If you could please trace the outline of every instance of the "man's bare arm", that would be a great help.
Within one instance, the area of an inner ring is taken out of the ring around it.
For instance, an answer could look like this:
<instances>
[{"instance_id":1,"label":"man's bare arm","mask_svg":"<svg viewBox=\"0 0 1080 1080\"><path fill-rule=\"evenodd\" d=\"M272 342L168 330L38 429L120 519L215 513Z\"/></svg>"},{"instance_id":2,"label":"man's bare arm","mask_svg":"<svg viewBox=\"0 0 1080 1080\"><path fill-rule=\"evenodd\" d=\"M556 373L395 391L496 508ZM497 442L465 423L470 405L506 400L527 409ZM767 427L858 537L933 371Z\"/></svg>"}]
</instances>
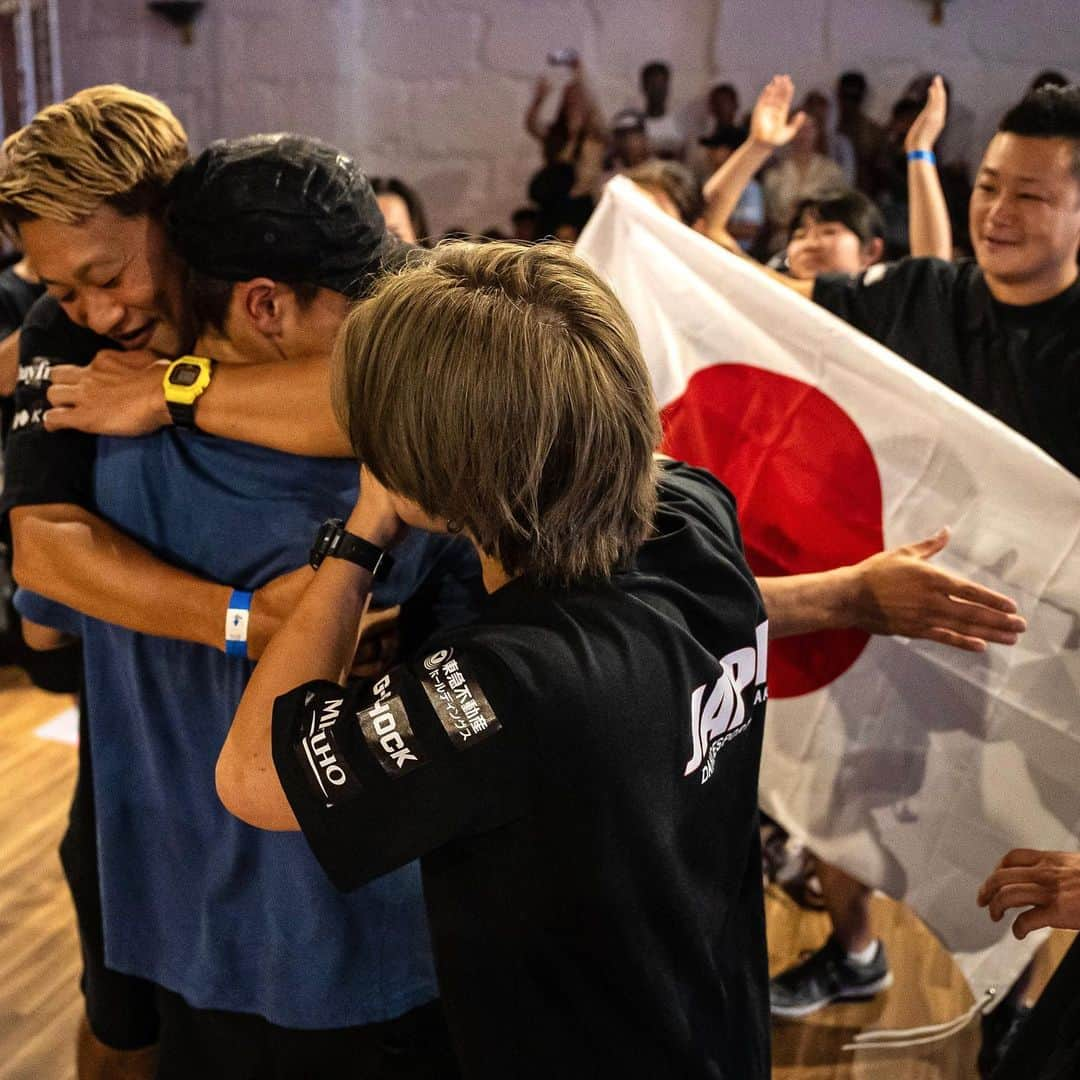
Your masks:
<instances>
[{"instance_id":1,"label":"man's bare arm","mask_svg":"<svg viewBox=\"0 0 1080 1080\"><path fill-rule=\"evenodd\" d=\"M19 585L89 616L139 632L223 648L225 620L231 588L172 567L102 519L71 503L17 507L10 512L14 556L13 575ZM304 568L278 578L253 593L248 638L248 656L257 657L282 619L286 616L312 575L310 569Z\"/></svg>"},{"instance_id":2,"label":"man's bare arm","mask_svg":"<svg viewBox=\"0 0 1080 1080\"><path fill-rule=\"evenodd\" d=\"M911 255L916 257L929 256L951 261L953 254L952 231L948 211L935 162L928 157L909 157L907 167L909 195L909 234ZM947 110L946 92L941 76L935 76L929 88L927 103L914 122L905 139L905 152L921 152L932 155L934 146L946 122Z\"/></svg>"},{"instance_id":3,"label":"man's bare arm","mask_svg":"<svg viewBox=\"0 0 1080 1080\"><path fill-rule=\"evenodd\" d=\"M752 112L749 136L713 174L705 183L703 192L706 202L702 232L715 240L715 234L726 232L728 222L749 182L776 150L790 142L805 122L805 114L800 113L788 118L795 87L788 75L779 75L773 77L762 91Z\"/></svg>"},{"instance_id":4,"label":"man's bare arm","mask_svg":"<svg viewBox=\"0 0 1080 1080\"><path fill-rule=\"evenodd\" d=\"M330 400L331 367L328 359L317 358L285 364L217 365L210 386L198 400L195 417L199 429L210 434L301 455L327 457L352 457L348 441L335 420ZM52 407L45 415L45 427L51 431L71 428L99 435L133 436L147 434L171 423L161 386L166 363L147 353L133 354L102 351L89 366L58 365L52 368L49 400Z\"/></svg>"},{"instance_id":5,"label":"man's bare arm","mask_svg":"<svg viewBox=\"0 0 1080 1080\"><path fill-rule=\"evenodd\" d=\"M829 629L857 628L873 634L893 634L931 640L968 651L984 651L988 643L1012 645L1027 626L1010 598L931 565L926 561L948 543L947 529L925 540L877 554L857 564L828 572L758 579L769 618L771 637L776 638Z\"/></svg>"}]
</instances>

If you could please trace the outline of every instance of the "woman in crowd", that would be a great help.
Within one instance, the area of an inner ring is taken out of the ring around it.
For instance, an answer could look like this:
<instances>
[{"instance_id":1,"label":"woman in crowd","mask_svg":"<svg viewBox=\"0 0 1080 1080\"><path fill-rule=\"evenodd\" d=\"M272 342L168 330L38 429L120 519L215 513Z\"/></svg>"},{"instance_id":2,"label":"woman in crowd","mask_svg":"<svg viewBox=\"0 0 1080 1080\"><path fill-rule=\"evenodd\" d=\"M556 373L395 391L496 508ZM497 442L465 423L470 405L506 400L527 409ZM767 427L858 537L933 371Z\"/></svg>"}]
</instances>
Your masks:
<instances>
[{"instance_id":1,"label":"woman in crowd","mask_svg":"<svg viewBox=\"0 0 1080 1080\"><path fill-rule=\"evenodd\" d=\"M397 177L371 177L370 182L389 232L406 243L428 246L429 230L423 203L415 190Z\"/></svg>"},{"instance_id":2,"label":"woman in crowd","mask_svg":"<svg viewBox=\"0 0 1080 1080\"><path fill-rule=\"evenodd\" d=\"M539 236L554 235L561 226L569 226L572 232L565 237L572 240L587 220L593 206L593 192L602 170L607 141L607 132L603 117L585 81L579 60L575 57L569 63L573 78L565 86L557 114L551 123L546 125L539 119L542 108L552 89L547 78L540 78L525 118L525 128L542 146L544 165L530 180L529 197L540 209Z\"/></svg>"}]
</instances>

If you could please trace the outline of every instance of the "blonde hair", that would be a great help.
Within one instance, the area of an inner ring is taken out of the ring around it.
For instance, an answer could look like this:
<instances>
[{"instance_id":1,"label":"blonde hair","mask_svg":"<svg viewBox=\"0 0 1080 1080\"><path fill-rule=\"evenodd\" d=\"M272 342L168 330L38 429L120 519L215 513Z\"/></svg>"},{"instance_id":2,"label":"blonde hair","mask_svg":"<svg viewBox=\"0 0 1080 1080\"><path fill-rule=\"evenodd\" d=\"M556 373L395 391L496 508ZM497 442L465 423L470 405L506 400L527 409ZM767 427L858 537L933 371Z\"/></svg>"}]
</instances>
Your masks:
<instances>
[{"instance_id":1,"label":"blonde hair","mask_svg":"<svg viewBox=\"0 0 1080 1080\"><path fill-rule=\"evenodd\" d=\"M186 131L167 106L155 98L119 85L105 85L88 88L38 113L30 123L4 140L0 165L0 219L9 227L32 217L76 225L106 203L127 216L156 208L163 203L166 187L188 156Z\"/></svg>"},{"instance_id":2,"label":"blonde hair","mask_svg":"<svg viewBox=\"0 0 1080 1080\"><path fill-rule=\"evenodd\" d=\"M413 501L429 514L457 522L509 571L550 585L601 577L629 564L651 525L656 503L656 473L652 455L660 434L657 408L634 328L613 293L590 268L561 245L478 244L447 242L386 278L348 316L337 341L335 405L357 455L388 489Z\"/></svg>"}]
</instances>

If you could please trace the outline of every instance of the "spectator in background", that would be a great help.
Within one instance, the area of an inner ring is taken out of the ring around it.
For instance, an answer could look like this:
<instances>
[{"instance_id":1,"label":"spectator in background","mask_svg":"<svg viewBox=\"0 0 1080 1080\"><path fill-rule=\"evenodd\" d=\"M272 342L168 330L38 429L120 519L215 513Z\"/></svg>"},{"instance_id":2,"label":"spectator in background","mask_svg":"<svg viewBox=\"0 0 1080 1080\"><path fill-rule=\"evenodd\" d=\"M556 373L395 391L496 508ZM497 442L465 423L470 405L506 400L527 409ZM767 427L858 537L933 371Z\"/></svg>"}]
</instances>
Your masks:
<instances>
[{"instance_id":1,"label":"spectator in background","mask_svg":"<svg viewBox=\"0 0 1080 1080\"><path fill-rule=\"evenodd\" d=\"M374 191L388 231L397 238L407 243L428 246L429 230L423 204L417 192L403 181L395 177L371 177L371 186Z\"/></svg>"},{"instance_id":2,"label":"spectator in background","mask_svg":"<svg viewBox=\"0 0 1080 1080\"><path fill-rule=\"evenodd\" d=\"M727 222L727 229L743 250L749 252L759 237L765 222L765 203L762 185L752 177L746 185ZM707 151L711 174L720 168L743 143L747 136L745 129L729 125L717 127L713 134L699 140L700 145Z\"/></svg>"},{"instance_id":3,"label":"spectator in background","mask_svg":"<svg viewBox=\"0 0 1080 1080\"><path fill-rule=\"evenodd\" d=\"M611 150L606 163L605 171L599 179L595 193L598 198L607 182L614 176L627 172L655 158L646 131L644 115L635 109L624 109L615 116L612 123L612 133Z\"/></svg>"},{"instance_id":4,"label":"spectator in background","mask_svg":"<svg viewBox=\"0 0 1080 1080\"><path fill-rule=\"evenodd\" d=\"M671 80L670 66L662 61L651 61L641 69L640 82L644 105L643 112L645 131L652 149L660 158L679 159L683 157L686 134L677 118L668 109Z\"/></svg>"},{"instance_id":5,"label":"spectator in background","mask_svg":"<svg viewBox=\"0 0 1080 1080\"><path fill-rule=\"evenodd\" d=\"M841 168L846 186L854 186L857 178L857 164L854 149L849 138L830 126L829 117L830 101L821 91L813 90L807 94L802 106L802 111L813 118L817 124L818 134L816 151L832 160Z\"/></svg>"},{"instance_id":6,"label":"spectator in background","mask_svg":"<svg viewBox=\"0 0 1080 1080\"><path fill-rule=\"evenodd\" d=\"M771 254L784 248L788 238L788 229L796 206L803 200L828 189L835 189L844 185L844 173L834 161L817 151L818 127L816 120L804 113L800 113L802 120L790 142L782 160L766 174L763 181L767 220L770 232L766 247Z\"/></svg>"},{"instance_id":7,"label":"spectator in background","mask_svg":"<svg viewBox=\"0 0 1080 1080\"><path fill-rule=\"evenodd\" d=\"M712 128L717 131L722 128L739 126L738 120L739 98L736 88L730 83L723 83L713 86L708 95L707 102L708 119Z\"/></svg>"},{"instance_id":8,"label":"spectator in background","mask_svg":"<svg viewBox=\"0 0 1080 1080\"><path fill-rule=\"evenodd\" d=\"M797 207L790 226L790 239L785 251L782 267L792 276L798 278L811 278L826 272L859 273L880 260L884 252L884 224L879 210L869 198L855 189L845 188L825 192L805 200Z\"/></svg>"},{"instance_id":9,"label":"spectator in background","mask_svg":"<svg viewBox=\"0 0 1080 1080\"><path fill-rule=\"evenodd\" d=\"M854 150L856 159L856 187L868 194L872 193L872 168L879 154L884 137L883 129L862 111L868 89L866 77L860 71L847 71L840 76L837 85L836 96L838 112L836 130L848 138Z\"/></svg>"},{"instance_id":10,"label":"spectator in background","mask_svg":"<svg viewBox=\"0 0 1080 1080\"><path fill-rule=\"evenodd\" d=\"M518 241L533 242L539 238L538 228L539 220L538 210L533 206L520 206L511 215L512 232L511 238Z\"/></svg>"},{"instance_id":11,"label":"spectator in background","mask_svg":"<svg viewBox=\"0 0 1080 1080\"><path fill-rule=\"evenodd\" d=\"M538 237L553 235L559 226L568 223L579 231L593 209L593 196L602 168L607 139L606 128L582 72L580 62L575 56L568 64L573 75L564 88L559 108L554 120L546 126L540 122L540 111L552 87L546 77L538 80L533 98L525 117L525 129L542 144L544 165L530 180L528 196L539 209Z\"/></svg>"},{"instance_id":12,"label":"spectator in background","mask_svg":"<svg viewBox=\"0 0 1080 1080\"><path fill-rule=\"evenodd\" d=\"M920 103L912 97L904 96L893 105L883 141L874 165L871 194L881 208L886 224L886 256L890 261L902 257L909 252L907 160L905 149L905 140L921 109Z\"/></svg>"},{"instance_id":13,"label":"spectator in background","mask_svg":"<svg viewBox=\"0 0 1080 1080\"><path fill-rule=\"evenodd\" d=\"M698 229L705 207L701 186L689 168L677 162L653 159L626 171L624 175L638 186L656 206L669 216L692 228Z\"/></svg>"},{"instance_id":14,"label":"spectator in background","mask_svg":"<svg viewBox=\"0 0 1080 1080\"><path fill-rule=\"evenodd\" d=\"M837 189L803 200L794 211L790 226L793 235L780 266L794 278L808 278L823 272L858 273L882 258L884 225L878 209L865 194L852 189ZM794 139L805 121L801 113L789 119L788 110L795 89L787 76L776 76L764 88L752 112L750 138L730 154L704 186L706 204L701 232L733 249L726 225L746 185L774 151ZM911 152L908 164L912 194L911 231L917 254L949 259L952 248L951 231L932 158L933 146L945 120L946 102L942 81L935 79L927 105L909 131L907 149Z\"/></svg>"}]
</instances>

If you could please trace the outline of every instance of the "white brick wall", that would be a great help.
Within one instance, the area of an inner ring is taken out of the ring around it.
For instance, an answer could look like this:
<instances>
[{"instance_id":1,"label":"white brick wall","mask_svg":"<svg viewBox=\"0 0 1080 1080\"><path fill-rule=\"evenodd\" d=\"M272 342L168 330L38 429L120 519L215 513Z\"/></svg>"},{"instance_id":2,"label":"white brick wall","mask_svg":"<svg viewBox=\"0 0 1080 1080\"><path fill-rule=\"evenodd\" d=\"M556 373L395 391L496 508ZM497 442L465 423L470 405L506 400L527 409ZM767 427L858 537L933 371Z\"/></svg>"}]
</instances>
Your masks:
<instances>
[{"instance_id":1,"label":"white brick wall","mask_svg":"<svg viewBox=\"0 0 1080 1080\"><path fill-rule=\"evenodd\" d=\"M584 57L600 100L610 112L635 98L637 69L647 59L662 58L674 65L673 103L691 108L713 81L735 81L747 105L770 73L788 70L800 89L829 88L841 68L863 68L872 84L871 111L882 116L908 79L920 70L941 69L954 84L957 99L976 115L972 144L981 148L1001 111L1015 99L1038 69L1053 66L1080 77L1080 27L1075 0L1044 0L1020 7L1014 0L949 0L943 27L930 26L926 0L208 0L191 46L183 46L176 31L146 10L143 0L60 0L65 91L108 80L123 82L162 95L186 123L196 148L215 137L289 128L321 136L352 152L370 172L395 173L421 189L434 228L506 226L510 211L524 200L525 183L539 163L538 149L522 130L521 119L548 50L574 45Z\"/></svg>"}]
</instances>

